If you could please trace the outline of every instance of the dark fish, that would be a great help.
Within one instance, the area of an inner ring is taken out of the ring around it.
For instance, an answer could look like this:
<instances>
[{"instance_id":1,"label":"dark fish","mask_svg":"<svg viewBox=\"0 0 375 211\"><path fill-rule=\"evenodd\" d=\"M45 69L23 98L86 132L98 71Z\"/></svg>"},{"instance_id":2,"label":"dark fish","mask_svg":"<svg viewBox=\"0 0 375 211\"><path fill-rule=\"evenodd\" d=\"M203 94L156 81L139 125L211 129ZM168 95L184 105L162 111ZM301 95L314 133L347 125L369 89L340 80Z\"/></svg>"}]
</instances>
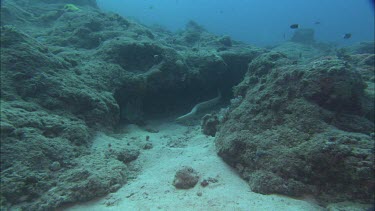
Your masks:
<instances>
[{"instance_id":1,"label":"dark fish","mask_svg":"<svg viewBox=\"0 0 375 211\"><path fill-rule=\"evenodd\" d=\"M290 27L291 29L295 29L299 28L299 24L294 24L290 25Z\"/></svg>"},{"instance_id":2,"label":"dark fish","mask_svg":"<svg viewBox=\"0 0 375 211\"><path fill-rule=\"evenodd\" d=\"M322 22L319 21L315 21L317 22L314 22L314 24L318 25Z\"/></svg>"},{"instance_id":3,"label":"dark fish","mask_svg":"<svg viewBox=\"0 0 375 211\"><path fill-rule=\"evenodd\" d=\"M345 39L350 39L352 35L351 33L347 33L342 37Z\"/></svg>"}]
</instances>

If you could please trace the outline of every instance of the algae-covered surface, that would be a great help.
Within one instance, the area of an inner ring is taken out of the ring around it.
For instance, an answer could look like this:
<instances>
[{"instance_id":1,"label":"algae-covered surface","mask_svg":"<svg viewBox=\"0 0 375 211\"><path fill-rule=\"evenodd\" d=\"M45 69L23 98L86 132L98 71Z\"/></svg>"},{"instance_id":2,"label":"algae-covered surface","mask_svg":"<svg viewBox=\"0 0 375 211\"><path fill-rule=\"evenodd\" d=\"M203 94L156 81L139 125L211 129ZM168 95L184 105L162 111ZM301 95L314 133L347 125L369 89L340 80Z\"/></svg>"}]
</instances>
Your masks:
<instances>
[{"instance_id":1,"label":"algae-covered surface","mask_svg":"<svg viewBox=\"0 0 375 211\"><path fill-rule=\"evenodd\" d=\"M174 33L158 28L148 27L117 14L101 11L94 0L31 0L3 0L1 4L1 122L1 179L0 200L1 210L367 210L373 205L375 183L374 174L374 105L375 95L374 42L364 42L345 48L338 48L332 44L315 42L308 32L297 34L290 41L266 49L239 42L229 37L212 34L194 21L187 22L185 29ZM172 185L176 172L187 165L199 175L198 183L190 189L179 189ZM208 106L181 122L176 119L187 114L198 104Z\"/></svg>"}]
</instances>

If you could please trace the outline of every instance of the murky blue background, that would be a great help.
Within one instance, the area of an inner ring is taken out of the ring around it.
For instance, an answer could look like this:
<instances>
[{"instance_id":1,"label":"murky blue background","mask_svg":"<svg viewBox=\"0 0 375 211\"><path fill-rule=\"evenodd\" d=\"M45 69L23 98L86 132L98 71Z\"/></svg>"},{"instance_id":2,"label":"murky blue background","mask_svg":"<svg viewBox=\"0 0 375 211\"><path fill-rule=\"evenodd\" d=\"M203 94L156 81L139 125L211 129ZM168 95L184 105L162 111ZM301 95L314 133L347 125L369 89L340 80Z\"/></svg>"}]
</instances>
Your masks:
<instances>
[{"instance_id":1,"label":"murky blue background","mask_svg":"<svg viewBox=\"0 0 375 211\"><path fill-rule=\"evenodd\" d=\"M193 20L204 26L208 30L213 33L232 36L235 39L262 46L276 44L290 38L294 30L289 28L290 24L296 23L300 24L300 28L314 28L316 33L316 39L319 41L326 41L335 42L342 45L355 43L361 41L368 41L374 39L374 13L373 8L369 0L98 0L98 4L102 9L116 12L124 16L134 18L147 25L157 24L165 27L170 30L175 31L183 28L188 20ZM352 33L352 38L348 40L343 39L344 33ZM315 24L318 20L321 24Z\"/></svg>"}]
</instances>

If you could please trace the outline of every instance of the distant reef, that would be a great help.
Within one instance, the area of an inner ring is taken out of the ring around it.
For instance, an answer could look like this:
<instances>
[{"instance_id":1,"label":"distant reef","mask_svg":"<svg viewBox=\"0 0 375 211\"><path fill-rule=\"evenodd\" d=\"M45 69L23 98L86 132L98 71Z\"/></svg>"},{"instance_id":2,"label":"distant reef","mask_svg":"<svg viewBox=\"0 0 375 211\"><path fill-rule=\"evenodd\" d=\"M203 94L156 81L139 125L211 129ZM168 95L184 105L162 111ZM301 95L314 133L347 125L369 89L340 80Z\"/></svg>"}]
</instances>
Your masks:
<instances>
[{"instance_id":1,"label":"distant reef","mask_svg":"<svg viewBox=\"0 0 375 211\"><path fill-rule=\"evenodd\" d=\"M215 140L219 156L236 169L249 184L253 191L266 194L276 193L292 196L313 195L322 203L350 200L371 203L374 195L374 61L373 42L365 42L347 49L336 49L333 45L317 43L309 37L309 42L304 43L302 38L267 49L260 48L232 40L229 36L215 36L193 21L187 23L185 30L174 34L160 27L148 27L113 13L106 13L99 10L94 0L2 0L1 7L1 188L0 202L1 209L40 210L51 210L73 203L87 201L115 191L127 182L135 174L129 163L143 150L130 144L129 149L119 152L122 156L107 156L105 152L91 151L90 146L97 131L113 133L119 125L131 123L143 125L150 116L167 116L172 113L184 114L198 103L216 97L219 87L223 101L232 99L232 103L225 109L212 115L217 115L219 120Z\"/></svg>"}]
</instances>

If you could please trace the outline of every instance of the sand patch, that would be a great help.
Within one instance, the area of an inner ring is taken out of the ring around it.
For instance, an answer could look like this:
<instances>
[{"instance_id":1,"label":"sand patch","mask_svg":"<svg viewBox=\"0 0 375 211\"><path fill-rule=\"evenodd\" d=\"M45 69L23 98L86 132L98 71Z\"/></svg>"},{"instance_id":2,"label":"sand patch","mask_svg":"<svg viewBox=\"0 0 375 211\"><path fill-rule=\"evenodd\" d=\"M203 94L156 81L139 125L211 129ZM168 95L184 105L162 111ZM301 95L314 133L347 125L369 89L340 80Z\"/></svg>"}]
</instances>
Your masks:
<instances>
[{"instance_id":1,"label":"sand patch","mask_svg":"<svg viewBox=\"0 0 375 211\"><path fill-rule=\"evenodd\" d=\"M140 171L136 178L130 181L115 193L110 194L103 198L70 207L65 210L88 210L92 211L101 210L211 210L302 210L323 210L323 208L308 202L277 195L263 195L252 192L246 182L240 178L238 174L218 157L215 151L214 138L202 134L199 126L184 126L173 123L153 122L149 125L160 132L152 133L133 125L126 128L122 139L115 139L100 133L93 143L93 149L105 147L111 142L114 147L126 142L122 140L131 138L135 140L150 136L150 141L153 145L152 149L142 151L139 157L133 165L141 166ZM178 190L172 184L175 172L183 166L190 166L200 173L200 181L209 177L217 179L217 183L211 183L204 188L198 183L194 188L186 190Z\"/></svg>"}]
</instances>

